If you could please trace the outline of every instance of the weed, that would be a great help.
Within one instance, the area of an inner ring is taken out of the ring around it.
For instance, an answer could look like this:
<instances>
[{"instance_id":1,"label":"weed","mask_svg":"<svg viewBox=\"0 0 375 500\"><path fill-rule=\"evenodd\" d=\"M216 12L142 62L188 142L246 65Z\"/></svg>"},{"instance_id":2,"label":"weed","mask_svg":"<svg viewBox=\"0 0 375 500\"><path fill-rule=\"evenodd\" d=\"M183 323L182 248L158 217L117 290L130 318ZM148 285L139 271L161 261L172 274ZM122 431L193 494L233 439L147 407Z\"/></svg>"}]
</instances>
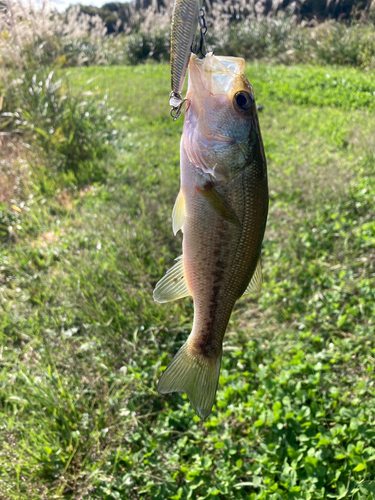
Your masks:
<instances>
[{"instance_id":1,"label":"weed","mask_svg":"<svg viewBox=\"0 0 375 500\"><path fill-rule=\"evenodd\" d=\"M130 3L125 6L107 4L103 10L76 6L70 7L63 16L53 11L47 2L42 4L42 8L24 4L21 0L7 0L0 9L0 24L3 28L0 44L0 55L2 62L2 77L6 84L7 72L11 69L36 71L40 66L59 67L86 65L138 64L148 60L163 61L169 58L170 23L173 2L156 2L144 8L138 3ZM239 0L221 2L214 2L207 16L208 28L208 47L220 54L242 56L249 60L259 59L270 60L285 64L304 63L348 65L371 69L375 67L375 37L372 20L375 10L368 5L357 15L354 8L352 17L348 16L348 5L337 5L341 2L327 2L325 16L318 15L319 19L326 19L319 25L314 17L314 9L311 2L295 2L286 9L287 2L270 6L270 2ZM346 22L338 22L337 18L346 11ZM327 21L327 15L335 13L335 20ZM299 22L305 15L310 22ZM107 34L106 22L110 28L111 35ZM324 10L320 1L317 11Z\"/></svg>"},{"instance_id":2,"label":"weed","mask_svg":"<svg viewBox=\"0 0 375 500\"><path fill-rule=\"evenodd\" d=\"M86 90L109 88L108 103L119 108L118 126L124 130L114 165L109 164L107 182L80 189L42 192L37 182L33 198L27 198L21 212L15 211L19 233L13 245L2 245L0 253L0 437L0 498L23 500L48 498L93 500L189 498L313 500L331 498L374 499L375 412L374 397L374 198L374 116L368 110L373 84L369 76L355 69L306 66L284 67L257 63L246 66L257 100L265 107L259 117L268 161L271 203L263 253L264 289L258 303L244 296L237 304L225 337L223 363L216 406L207 421L200 423L184 395L159 396L155 386L162 370L190 332L193 310L189 299L161 306L152 301L152 288L181 250L181 241L172 234L170 215L179 187L179 141L183 122L172 123L168 113L169 66L165 65L69 69L67 77ZM42 170L37 175L48 184L48 173Z\"/></svg>"},{"instance_id":3,"label":"weed","mask_svg":"<svg viewBox=\"0 0 375 500\"><path fill-rule=\"evenodd\" d=\"M8 91L5 98L3 116L8 121L4 124L9 129L27 133L45 152L48 156L50 165L55 171L67 174L72 173L76 181L80 183L102 179L105 174L101 161L109 154L109 145L116 136L116 131L112 125L114 109L106 105L106 95L100 101L93 92L84 92L76 96L72 94L67 82L56 78L52 71L47 75L42 72L31 74L27 73L15 80L13 85ZM17 108L11 112L9 108L8 98L12 106L17 102Z\"/></svg>"},{"instance_id":4,"label":"weed","mask_svg":"<svg viewBox=\"0 0 375 500\"><path fill-rule=\"evenodd\" d=\"M152 31L148 33L141 31L140 32L129 36L126 41L127 45L127 59L130 64L136 64L144 62L148 59L152 59L159 62L169 60L169 54L170 38L165 31Z\"/></svg>"}]
</instances>

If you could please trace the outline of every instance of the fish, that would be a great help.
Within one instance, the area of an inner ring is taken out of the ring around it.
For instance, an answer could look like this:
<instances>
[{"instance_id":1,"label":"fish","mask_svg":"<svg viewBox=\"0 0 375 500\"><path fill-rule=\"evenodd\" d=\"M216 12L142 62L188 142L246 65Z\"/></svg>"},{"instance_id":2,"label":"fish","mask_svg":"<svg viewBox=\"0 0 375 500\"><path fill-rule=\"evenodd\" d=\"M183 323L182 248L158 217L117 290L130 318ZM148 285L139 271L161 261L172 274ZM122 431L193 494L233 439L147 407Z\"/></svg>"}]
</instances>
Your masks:
<instances>
[{"instance_id":1,"label":"fish","mask_svg":"<svg viewBox=\"0 0 375 500\"><path fill-rule=\"evenodd\" d=\"M183 232L182 255L176 259L176 263L156 285L153 295L155 301L163 303L189 296L193 297L194 309L193 327L190 335L161 376L157 389L162 394L177 392L186 393L197 415L203 420L211 413L215 400L221 366L223 338L235 303L245 292L260 294L262 285L261 250L268 214L268 188L266 160L257 113L253 88L244 74L245 62L243 58L217 56L210 52L201 60L192 53L189 65L188 98L190 103L186 112L180 146L180 163L181 175L180 190L172 212L173 232Z\"/></svg>"},{"instance_id":2,"label":"fish","mask_svg":"<svg viewBox=\"0 0 375 500\"><path fill-rule=\"evenodd\" d=\"M170 61L171 71L171 90L169 103L174 108L178 108L183 102L181 95L183 89L193 43L196 34L198 23L198 15L202 5L202 0L175 0L172 16L171 43Z\"/></svg>"}]
</instances>

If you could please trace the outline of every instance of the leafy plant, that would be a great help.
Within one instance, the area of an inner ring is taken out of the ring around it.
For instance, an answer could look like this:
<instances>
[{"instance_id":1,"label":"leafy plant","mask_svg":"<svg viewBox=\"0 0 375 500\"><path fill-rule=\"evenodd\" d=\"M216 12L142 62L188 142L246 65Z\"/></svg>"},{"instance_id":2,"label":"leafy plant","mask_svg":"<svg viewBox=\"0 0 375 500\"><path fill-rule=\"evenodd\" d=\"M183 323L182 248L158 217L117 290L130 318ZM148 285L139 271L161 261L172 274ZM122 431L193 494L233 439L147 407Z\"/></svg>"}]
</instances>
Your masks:
<instances>
[{"instance_id":1,"label":"leafy plant","mask_svg":"<svg viewBox=\"0 0 375 500\"><path fill-rule=\"evenodd\" d=\"M158 62L169 60L169 49L170 43L169 30L161 31L157 29L147 32L142 30L127 37L126 42L128 60L130 64L136 64L144 62L149 58Z\"/></svg>"},{"instance_id":2,"label":"leafy plant","mask_svg":"<svg viewBox=\"0 0 375 500\"><path fill-rule=\"evenodd\" d=\"M113 125L113 117L114 109L107 106L105 95L101 100L92 92L84 92L74 96L66 80L56 78L53 71L47 75L43 72L31 74L27 73L15 80L13 85L6 94L5 109L9 109L8 98L12 104L16 101L18 106L17 110L3 112L3 117L12 118L12 127L31 134L48 156L51 167L57 171L68 173L73 173L77 181L82 183L88 180L99 180L104 174L103 166L100 162L108 155L111 142L116 138L116 131Z\"/></svg>"},{"instance_id":3,"label":"leafy plant","mask_svg":"<svg viewBox=\"0 0 375 500\"><path fill-rule=\"evenodd\" d=\"M12 236L13 225L18 222L15 214L11 212L8 208L5 203L1 203L0 206L0 241L4 241Z\"/></svg>"},{"instance_id":4,"label":"leafy plant","mask_svg":"<svg viewBox=\"0 0 375 500\"><path fill-rule=\"evenodd\" d=\"M371 500L375 499L374 296L374 152L372 94L375 90L371 75L354 68L303 66L288 67L248 62L246 71L264 111L259 115L269 170L270 211L262 258L264 289L257 303L245 296L237 304L226 335L217 402L211 416L202 424L194 414L185 395L159 396L155 386L161 372L190 332L193 311L190 299L160 306L152 300L152 288L180 252L182 242L171 233L170 216L179 183L179 144L183 122L171 122L165 93L170 81L168 65L146 64L138 67L78 68L68 70L77 90L109 87L108 104L119 109L123 137L113 165L109 164L106 182L82 188L43 192L34 180L33 195L14 213L21 228L12 246L2 245L0 253L0 453L0 499L19 500L53 498L61 500L178 499L218 498L228 500L303 500L334 499ZM44 127L49 124L41 111L50 98L31 96ZM46 75L28 83L44 92ZM28 135L43 141L34 129L25 125ZM62 83L53 95L65 95ZM47 184L48 171L39 174ZM13 212L3 205L5 217ZM5 163L2 173L12 168Z\"/></svg>"}]
</instances>

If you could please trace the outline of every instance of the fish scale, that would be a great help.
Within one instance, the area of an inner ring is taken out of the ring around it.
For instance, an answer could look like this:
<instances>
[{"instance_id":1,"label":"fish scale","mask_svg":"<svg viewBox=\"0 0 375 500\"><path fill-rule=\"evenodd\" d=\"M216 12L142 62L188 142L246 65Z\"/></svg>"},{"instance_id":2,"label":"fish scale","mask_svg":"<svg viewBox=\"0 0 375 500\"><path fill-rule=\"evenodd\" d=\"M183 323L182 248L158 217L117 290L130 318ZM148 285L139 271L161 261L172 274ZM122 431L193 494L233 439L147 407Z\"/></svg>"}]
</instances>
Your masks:
<instances>
[{"instance_id":1,"label":"fish scale","mask_svg":"<svg viewBox=\"0 0 375 500\"><path fill-rule=\"evenodd\" d=\"M246 180L249 185L254 186L254 173L249 169L233 181L238 187L230 186L230 190L236 189L236 196L228 197L239 212L243 205L242 231L228 222L218 217L214 212L206 213L204 221L197 215L204 210L204 200L200 203L190 206L187 201L187 211L189 216L184 227L184 255L190 256L184 265L189 278L188 282L194 298L194 323L191 338L196 343L201 343L204 334L206 343L216 346L215 356L220 355L222 342L226 327L235 302L244 292L253 273L259 257L261 241L252 235L262 233L263 227L258 228L254 227L253 220L260 216L251 207L255 205L251 196L252 190L246 188ZM217 282L214 277L209 276L209 270L215 272L217 263L221 261L215 257L215 252L223 248L227 263L225 278L221 278L219 291L214 290ZM217 305L214 321L210 321L210 330L207 336L205 325L206 320L211 317L210 308L211 304ZM196 237L204 231L205 237L204 241ZM225 235L225 246L219 236L220 232ZM258 204L260 211L264 210L263 204ZM244 190L247 196L237 195ZM190 220L198 220L193 225ZM204 280L200 287L200 277ZM194 293L198 287L200 293Z\"/></svg>"},{"instance_id":2,"label":"fish scale","mask_svg":"<svg viewBox=\"0 0 375 500\"><path fill-rule=\"evenodd\" d=\"M186 392L199 418L205 419L210 413L215 400L221 365L223 338L236 300L245 292L260 293L261 283L260 257L268 210L268 194L266 162L252 87L244 75L244 60L239 58L219 57L208 53L202 61L193 55L190 61L188 95L190 105L186 112L180 150L181 176L181 187L173 212L173 227L175 234L180 228L183 232L183 255L174 266L158 283L154 291L155 301L164 302L191 295L194 302L194 318L192 332L163 374L158 385L159 393Z\"/></svg>"}]
</instances>

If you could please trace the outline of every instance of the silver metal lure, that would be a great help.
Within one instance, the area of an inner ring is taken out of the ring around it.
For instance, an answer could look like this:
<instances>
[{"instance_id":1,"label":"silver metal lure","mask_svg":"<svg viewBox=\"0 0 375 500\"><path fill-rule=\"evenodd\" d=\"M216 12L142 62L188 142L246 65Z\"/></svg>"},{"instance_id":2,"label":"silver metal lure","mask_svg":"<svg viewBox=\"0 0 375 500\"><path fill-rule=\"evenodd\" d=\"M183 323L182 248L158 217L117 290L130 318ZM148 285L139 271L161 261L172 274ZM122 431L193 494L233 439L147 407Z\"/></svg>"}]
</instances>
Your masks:
<instances>
[{"instance_id":1,"label":"silver metal lure","mask_svg":"<svg viewBox=\"0 0 375 500\"><path fill-rule=\"evenodd\" d=\"M201 6L203 0L175 0L172 17L171 48L171 55L170 59L171 69L171 90L169 103L172 107L170 114L175 122L181 114L182 106L187 100L182 98L181 94L183 89L190 57L192 51L196 52L198 47L193 48L194 41L198 25L200 23L201 37L200 44L198 51L202 52L203 38L207 29L205 21L205 13Z\"/></svg>"}]
</instances>

